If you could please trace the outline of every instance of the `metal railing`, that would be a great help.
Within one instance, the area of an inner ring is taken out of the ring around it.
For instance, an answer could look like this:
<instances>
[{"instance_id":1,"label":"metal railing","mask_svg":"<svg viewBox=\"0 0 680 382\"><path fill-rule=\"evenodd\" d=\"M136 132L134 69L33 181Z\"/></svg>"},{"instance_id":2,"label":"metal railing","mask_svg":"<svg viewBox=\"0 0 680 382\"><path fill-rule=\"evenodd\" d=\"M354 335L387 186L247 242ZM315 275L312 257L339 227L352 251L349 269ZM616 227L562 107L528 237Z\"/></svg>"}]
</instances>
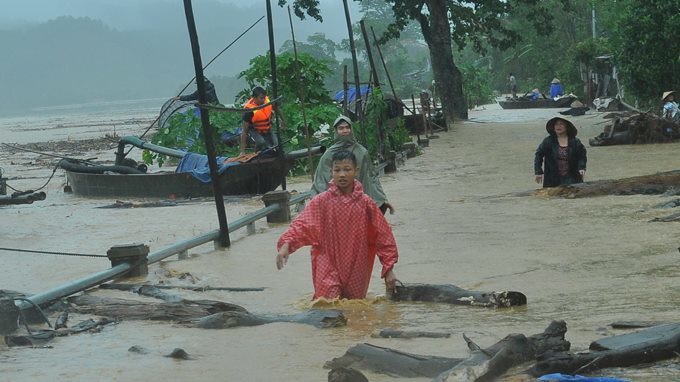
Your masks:
<instances>
[{"instance_id":1,"label":"metal railing","mask_svg":"<svg viewBox=\"0 0 680 382\"><path fill-rule=\"evenodd\" d=\"M61 298L106 282L122 275L129 271L135 264L121 263L108 269L56 287L44 292L35 294L26 299L30 301L17 301L17 306L22 310L32 308L32 304L39 305ZM151 253L147 257L148 265L157 262L174 255L178 255L182 258L186 258L187 250L211 242L216 242L219 237L219 230L215 230L205 234L186 240ZM230 233L247 226L248 234L255 233L254 225L256 221L265 217L281 208L279 204L274 204L239 218L227 226ZM301 204L312 195L309 191L292 197L289 201L289 206Z\"/></svg>"}]
</instances>

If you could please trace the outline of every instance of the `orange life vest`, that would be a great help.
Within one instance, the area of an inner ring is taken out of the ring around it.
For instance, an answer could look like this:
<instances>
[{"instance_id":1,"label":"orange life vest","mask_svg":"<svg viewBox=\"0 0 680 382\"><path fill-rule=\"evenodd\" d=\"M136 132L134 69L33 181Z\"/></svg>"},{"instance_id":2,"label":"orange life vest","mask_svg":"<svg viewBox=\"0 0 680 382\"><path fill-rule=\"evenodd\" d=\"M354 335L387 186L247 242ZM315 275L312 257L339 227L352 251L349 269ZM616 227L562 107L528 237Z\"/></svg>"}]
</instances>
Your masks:
<instances>
[{"instance_id":1,"label":"orange life vest","mask_svg":"<svg viewBox=\"0 0 680 382\"><path fill-rule=\"evenodd\" d=\"M253 111L253 117L251 121L252 126L260 133L268 133L271 127L271 123L272 105L265 106L266 107ZM255 103L254 98L250 98L244 106L244 110L255 108L260 106ZM268 97L265 97L265 104L270 102Z\"/></svg>"}]
</instances>

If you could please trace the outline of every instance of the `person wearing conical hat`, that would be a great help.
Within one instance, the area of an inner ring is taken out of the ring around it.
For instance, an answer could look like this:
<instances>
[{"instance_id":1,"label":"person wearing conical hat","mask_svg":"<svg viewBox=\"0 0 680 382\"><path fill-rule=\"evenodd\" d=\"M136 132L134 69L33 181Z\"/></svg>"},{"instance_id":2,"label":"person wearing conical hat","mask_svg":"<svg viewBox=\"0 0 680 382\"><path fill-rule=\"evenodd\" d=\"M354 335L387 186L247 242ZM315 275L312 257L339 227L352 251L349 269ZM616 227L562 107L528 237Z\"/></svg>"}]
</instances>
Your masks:
<instances>
[{"instance_id":1,"label":"person wearing conical hat","mask_svg":"<svg viewBox=\"0 0 680 382\"><path fill-rule=\"evenodd\" d=\"M675 121L680 121L680 115L678 103L675 100L675 91L668 91L663 93L662 98L663 107L662 108L662 117L668 119Z\"/></svg>"},{"instance_id":2,"label":"person wearing conical hat","mask_svg":"<svg viewBox=\"0 0 680 382\"><path fill-rule=\"evenodd\" d=\"M550 90L550 97L553 99L560 97L564 95L564 90L561 83L559 79L555 78L551 81Z\"/></svg>"},{"instance_id":3,"label":"person wearing conical hat","mask_svg":"<svg viewBox=\"0 0 680 382\"><path fill-rule=\"evenodd\" d=\"M335 143L329 148L324 153L320 159L316 169L314 179L311 190L312 197L327 190L329 183L332 178L332 158L336 151L346 150L352 152L356 156L359 170L357 180L362 184L364 192L374 200L379 208L384 214L388 209L392 215L394 208L390 203L387 198L379 180L377 172L373 166L368 150L356 141L353 132L352 122L348 117L341 115L333 122L333 131L335 134Z\"/></svg>"},{"instance_id":4,"label":"person wearing conical hat","mask_svg":"<svg viewBox=\"0 0 680 382\"><path fill-rule=\"evenodd\" d=\"M586 169L587 159L585 147L577 137L577 130L573 123L561 117L554 117L546 123L546 131L550 134L541 143L536 150L534 163L535 181L545 187L552 187L583 182Z\"/></svg>"}]
</instances>

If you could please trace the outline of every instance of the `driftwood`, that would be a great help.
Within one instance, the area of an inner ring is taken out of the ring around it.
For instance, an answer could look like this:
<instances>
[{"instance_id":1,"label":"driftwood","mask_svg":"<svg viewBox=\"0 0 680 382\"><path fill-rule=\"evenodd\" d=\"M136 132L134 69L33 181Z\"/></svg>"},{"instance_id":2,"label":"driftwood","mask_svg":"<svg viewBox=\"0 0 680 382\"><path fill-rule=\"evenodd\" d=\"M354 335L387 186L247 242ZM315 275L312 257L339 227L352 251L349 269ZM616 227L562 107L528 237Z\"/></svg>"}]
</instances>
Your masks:
<instances>
[{"instance_id":1,"label":"driftwood","mask_svg":"<svg viewBox=\"0 0 680 382\"><path fill-rule=\"evenodd\" d=\"M662 325L668 324L670 322L654 321L617 321L610 324L613 329L625 329L644 328Z\"/></svg>"},{"instance_id":2,"label":"driftwood","mask_svg":"<svg viewBox=\"0 0 680 382\"><path fill-rule=\"evenodd\" d=\"M439 285L431 284L398 284L394 291L388 291L388 297L394 301L412 301L435 302L463 305L487 307L505 307L526 305L527 301L526 296L519 292L510 291L494 292L489 292L469 291L450 284Z\"/></svg>"},{"instance_id":3,"label":"driftwood","mask_svg":"<svg viewBox=\"0 0 680 382\"><path fill-rule=\"evenodd\" d=\"M512 194L515 196L532 196L530 195L573 198L579 198L612 195L634 195L638 194L655 195L663 194L680 190L680 170L664 172L649 175L638 176L620 179L593 181L563 186L543 188L536 191L523 192Z\"/></svg>"},{"instance_id":4,"label":"driftwood","mask_svg":"<svg viewBox=\"0 0 680 382\"><path fill-rule=\"evenodd\" d=\"M378 332L371 335L372 337L377 338L448 338L452 335L449 333L436 332L416 331L406 331L391 329L383 329Z\"/></svg>"},{"instance_id":5,"label":"driftwood","mask_svg":"<svg viewBox=\"0 0 680 382\"><path fill-rule=\"evenodd\" d=\"M483 350L468 341L468 346L474 348L473 353L469 359L460 359L414 354L368 344L359 344L349 349L343 356L327 362L324 367L332 369L343 367L367 370L394 376L409 377L427 377L434 378L461 365L458 372L463 368L473 369L477 368L486 370L484 375L493 376L500 376L510 367L529 361L538 355L549 351L567 351L570 347L570 343L563 338L566 332L566 325L564 321L553 321L543 333L533 335L529 337L519 334L510 335L493 345Z\"/></svg>"},{"instance_id":6,"label":"driftwood","mask_svg":"<svg viewBox=\"0 0 680 382\"><path fill-rule=\"evenodd\" d=\"M650 222L675 222L680 221L680 212L678 212L667 216L655 218L650 220Z\"/></svg>"},{"instance_id":7,"label":"driftwood","mask_svg":"<svg viewBox=\"0 0 680 382\"><path fill-rule=\"evenodd\" d=\"M211 329L261 325L274 322L292 322L309 324L322 328L341 326L346 325L346 319L339 310L312 310L295 315L254 315L241 306L213 300L193 300L181 299L181 301L166 301L158 303L152 303L115 298L107 298L85 295L69 299L74 310L81 313L110 317L119 320L150 320L179 322L187 326Z\"/></svg>"},{"instance_id":8,"label":"driftwood","mask_svg":"<svg viewBox=\"0 0 680 382\"><path fill-rule=\"evenodd\" d=\"M614 367L623 367L659 361L676 357L680 354L680 324L668 324L645 329L637 332L605 338L594 342L590 345L591 352L574 354L565 352L547 353L540 358L536 364L529 372L534 376L538 376L551 373L563 373L572 374L578 372L586 373L605 368Z\"/></svg>"},{"instance_id":9,"label":"driftwood","mask_svg":"<svg viewBox=\"0 0 680 382\"><path fill-rule=\"evenodd\" d=\"M205 329L223 329L241 326L254 326L277 322L283 322L302 323L312 325L321 328L327 328L345 326L347 321L343 314L338 310L327 310L314 309L295 315L261 315L257 316L247 312L226 312L216 313L185 324Z\"/></svg>"},{"instance_id":10,"label":"driftwood","mask_svg":"<svg viewBox=\"0 0 680 382\"><path fill-rule=\"evenodd\" d=\"M34 201L45 200L46 196L45 192L39 192L27 191L25 192L16 192L9 196L4 195L0 195L0 205L26 204L32 204Z\"/></svg>"},{"instance_id":11,"label":"driftwood","mask_svg":"<svg viewBox=\"0 0 680 382\"><path fill-rule=\"evenodd\" d=\"M167 200L156 201L150 202L134 202L115 200L117 201L113 204L97 207L95 208L137 208L160 207L167 207L176 206L179 204L175 201Z\"/></svg>"},{"instance_id":12,"label":"driftwood","mask_svg":"<svg viewBox=\"0 0 680 382\"><path fill-rule=\"evenodd\" d=\"M153 287L159 289L179 289L197 292L211 291L214 290L218 291L241 292L245 292L264 291L265 287L222 287L200 286L176 285L159 285L137 284L129 284L107 283L99 286L100 289L110 289L127 291L131 291L135 293L139 293L138 291L142 286L149 287Z\"/></svg>"}]
</instances>

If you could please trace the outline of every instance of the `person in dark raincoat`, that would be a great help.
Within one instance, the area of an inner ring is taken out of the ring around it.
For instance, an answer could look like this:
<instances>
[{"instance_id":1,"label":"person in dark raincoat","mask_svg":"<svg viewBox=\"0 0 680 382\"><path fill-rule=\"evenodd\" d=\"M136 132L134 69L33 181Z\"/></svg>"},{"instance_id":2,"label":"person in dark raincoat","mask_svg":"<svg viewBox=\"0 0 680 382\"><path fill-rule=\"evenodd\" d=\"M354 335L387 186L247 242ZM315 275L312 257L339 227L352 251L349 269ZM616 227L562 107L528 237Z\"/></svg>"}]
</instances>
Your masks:
<instances>
[{"instance_id":1,"label":"person in dark raincoat","mask_svg":"<svg viewBox=\"0 0 680 382\"><path fill-rule=\"evenodd\" d=\"M583 182L587 162L586 149L577 136L577 129L570 121L556 116L547 122L546 129L549 134L541 143L536 150L534 163L535 181L545 187L552 187Z\"/></svg>"}]
</instances>

